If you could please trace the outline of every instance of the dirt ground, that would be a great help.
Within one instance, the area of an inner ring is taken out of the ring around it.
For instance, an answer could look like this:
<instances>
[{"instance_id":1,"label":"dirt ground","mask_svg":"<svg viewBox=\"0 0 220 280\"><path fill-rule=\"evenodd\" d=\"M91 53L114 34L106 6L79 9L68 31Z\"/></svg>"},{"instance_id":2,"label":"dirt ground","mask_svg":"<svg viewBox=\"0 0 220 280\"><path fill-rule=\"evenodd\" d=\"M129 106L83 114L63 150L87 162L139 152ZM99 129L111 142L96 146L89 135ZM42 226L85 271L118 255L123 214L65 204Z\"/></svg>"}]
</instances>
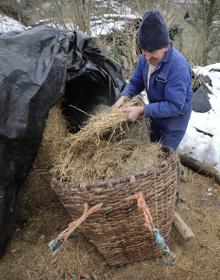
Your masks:
<instances>
[{"instance_id":1,"label":"dirt ground","mask_svg":"<svg viewBox=\"0 0 220 280\"><path fill-rule=\"evenodd\" d=\"M165 265L159 260L152 260L119 267L109 267L102 256L100 256L93 246L87 242L79 232L75 233L65 246L60 256L60 263L63 268L69 271L78 271L95 275L98 280L123 280L166 279L185 280L220 279L220 192L220 188L212 179L204 177L184 168L184 174L183 179L186 181L181 183L180 189L184 202L180 202L177 206L177 210L195 233L196 239L187 243L183 242L176 231L173 228L170 249L176 253L177 259L177 264L172 267ZM48 242L59 234L66 226L70 220L67 214L53 192L49 189L49 176L45 176L43 169L35 169L29 177L19 198L14 236L10 245L5 255L0 261L0 279L5 280L23 280L58 279L50 267L51 255L48 248ZM37 178L35 171L42 176L41 181L33 180L33 178Z\"/></svg>"}]
</instances>

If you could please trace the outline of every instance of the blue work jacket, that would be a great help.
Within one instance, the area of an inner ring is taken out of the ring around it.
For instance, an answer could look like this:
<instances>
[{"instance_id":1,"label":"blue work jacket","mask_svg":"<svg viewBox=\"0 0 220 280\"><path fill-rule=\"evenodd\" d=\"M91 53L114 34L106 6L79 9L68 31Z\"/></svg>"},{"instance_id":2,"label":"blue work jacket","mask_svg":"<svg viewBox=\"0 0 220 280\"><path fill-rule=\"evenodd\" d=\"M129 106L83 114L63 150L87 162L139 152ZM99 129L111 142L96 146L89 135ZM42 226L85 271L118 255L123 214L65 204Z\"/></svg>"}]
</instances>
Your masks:
<instances>
[{"instance_id":1,"label":"blue work jacket","mask_svg":"<svg viewBox=\"0 0 220 280\"><path fill-rule=\"evenodd\" d=\"M153 121L169 130L185 130L189 120L191 109L190 101L193 94L191 83L191 69L185 57L177 50L173 47L171 42L168 49L161 63L157 65L150 77L149 88L147 91L147 76L149 65L143 54L140 55L138 65L133 73L129 82L126 86L121 95L131 98L137 95L146 88L149 104L144 106L144 113L145 117L150 117Z\"/></svg>"}]
</instances>

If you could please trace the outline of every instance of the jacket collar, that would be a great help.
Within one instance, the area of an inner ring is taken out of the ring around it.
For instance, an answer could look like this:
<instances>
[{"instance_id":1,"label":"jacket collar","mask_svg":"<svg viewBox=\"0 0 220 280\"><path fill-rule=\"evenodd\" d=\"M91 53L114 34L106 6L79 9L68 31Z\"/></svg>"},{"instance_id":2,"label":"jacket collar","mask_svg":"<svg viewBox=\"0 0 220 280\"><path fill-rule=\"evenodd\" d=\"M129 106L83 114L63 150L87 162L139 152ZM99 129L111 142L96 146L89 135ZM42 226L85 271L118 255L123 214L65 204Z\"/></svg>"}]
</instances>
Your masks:
<instances>
[{"instance_id":1,"label":"jacket collar","mask_svg":"<svg viewBox=\"0 0 220 280\"><path fill-rule=\"evenodd\" d=\"M170 41L168 49L164 56L162 63L166 63L170 61L172 57L173 51L173 43L171 42Z\"/></svg>"}]
</instances>

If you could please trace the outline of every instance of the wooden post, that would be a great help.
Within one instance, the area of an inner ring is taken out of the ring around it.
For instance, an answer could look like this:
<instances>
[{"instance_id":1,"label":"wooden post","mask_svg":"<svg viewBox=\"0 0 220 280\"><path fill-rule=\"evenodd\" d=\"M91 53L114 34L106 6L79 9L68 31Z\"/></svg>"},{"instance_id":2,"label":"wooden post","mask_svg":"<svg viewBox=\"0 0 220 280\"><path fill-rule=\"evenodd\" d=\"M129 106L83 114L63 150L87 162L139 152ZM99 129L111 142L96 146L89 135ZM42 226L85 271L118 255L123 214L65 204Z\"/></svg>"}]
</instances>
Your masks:
<instances>
[{"instance_id":1,"label":"wooden post","mask_svg":"<svg viewBox=\"0 0 220 280\"><path fill-rule=\"evenodd\" d=\"M186 224L184 221L176 211L174 214L174 217L173 224L176 229L182 238L183 240L188 241L195 237L193 232L192 231Z\"/></svg>"}]
</instances>

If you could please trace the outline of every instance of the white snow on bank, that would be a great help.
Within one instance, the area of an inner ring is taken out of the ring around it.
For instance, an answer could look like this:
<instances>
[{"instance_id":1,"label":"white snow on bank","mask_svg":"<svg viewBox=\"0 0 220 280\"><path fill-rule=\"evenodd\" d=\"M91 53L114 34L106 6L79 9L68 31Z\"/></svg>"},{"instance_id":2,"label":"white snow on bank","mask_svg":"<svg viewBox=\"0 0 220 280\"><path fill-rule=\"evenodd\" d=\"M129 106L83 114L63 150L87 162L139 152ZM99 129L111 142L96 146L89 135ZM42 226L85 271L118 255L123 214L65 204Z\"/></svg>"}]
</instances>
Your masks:
<instances>
[{"instance_id":1,"label":"white snow on bank","mask_svg":"<svg viewBox=\"0 0 220 280\"><path fill-rule=\"evenodd\" d=\"M181 143L180 142L179 150L202 162L206 163L211 165L220 171L220 110L220 63L215 64L206 66L207 67L197 67L193 70L196 74L200 74L205 76L208 75L212 82L212 87L207 85L210 90L213 94L208 94L210 103L213 109L205 113L198 113L193 111L186 133ZM197 130L203 131L211 135L208 135L200 132Z\"/></svg>"},{"instance_id":2,"label":"white snow on bank","mask_svg":"<svg viewBox=\"0 0 220 280\"><path fill-rule=\"evenodd\" d=\"M91 34L94 38L101 35L105 35L111 32L111 30L115 29L120 30L122 29L125 23L132 19L138 18L138 14L128 7L122 3L118 3L117 1L111 0L106 1L101 0L97 1L99 8L105 8L106 10L106 14L102 14L101 16L96 17L92 17L91 24Z\"/></svg>"},{"instance_id":3,"label":"white snow on bank","mask_svg":"<svg viewBox=\"0 0 220 280\"><path fill-rule=\"evenodd\" d=\"M91 15L90 32L89 36L96 37L110 33L113 30L119 30L123 29L124 25L131 20L139 17L137 13L130 8L123 4L113 0L104 1L102 0L97 0L95 4L97 10L101 9L105 10L99 15ZM65 28L69 30L74 30L79 28L69 19L65 19L65 25L60 25L54 22L53 19L43 19L43 20L36 22L36 24L45 23L52 26L59 28Z\"/></svg>"},{"instance_id":4,"label":"white snow on bank","mask_svg":"<svg viewBox=\"0 0 220 280\"><path fill-rule=\"evenodd\" d=\"M106 1L100 0L95 1L98 3L98 7L105 8L110 11L114 11L113 12L124 17L132 16L137 15L132 9L122 3L117 2L119 1L111 0Z\"/></svg>"},{"instance_id":5,"label":"white snow on bank","mask_svg":"<svg viewBox=\"0 0 220 280\"><path fill-rule=\"evenodd\" d=\"M0 33L5 33L11 31L23 30L26 27L23 25L19 22L9 17L4 15L0 15Z\"/></svg>"},{"instance_id":6,"label":"white snow on bank","mask_svg":"<svg viewBox=\"0 0 220 280\"><path fill-rule=\"evenodd\" d=\"M103 22L99 24L97 22L93 22L93 25L91 27L91 36L93 37L97 37L101 35L105 35L109 33L114 29L121 30L123 27L125 23L125 21L118 21L108 20L110 21L106 21L105 24Z\"/></svg>"},{"instance_id":7,"label":"white snow on bank","mask_svg":"<svg viewBox=\"0 0 220 280\"><path fill-rule=\"evenodd\" d=\"M113 29L120 30L122 29L126 22L130 21L129 20L137 18L138 17L134 14L129 14L125 14L124 15L120 14L105 14L100 17L92 17L91 24L91 34L94 38L95 37L102 35L105 35L112 31Z\"/></svg>"}]
</instances>

